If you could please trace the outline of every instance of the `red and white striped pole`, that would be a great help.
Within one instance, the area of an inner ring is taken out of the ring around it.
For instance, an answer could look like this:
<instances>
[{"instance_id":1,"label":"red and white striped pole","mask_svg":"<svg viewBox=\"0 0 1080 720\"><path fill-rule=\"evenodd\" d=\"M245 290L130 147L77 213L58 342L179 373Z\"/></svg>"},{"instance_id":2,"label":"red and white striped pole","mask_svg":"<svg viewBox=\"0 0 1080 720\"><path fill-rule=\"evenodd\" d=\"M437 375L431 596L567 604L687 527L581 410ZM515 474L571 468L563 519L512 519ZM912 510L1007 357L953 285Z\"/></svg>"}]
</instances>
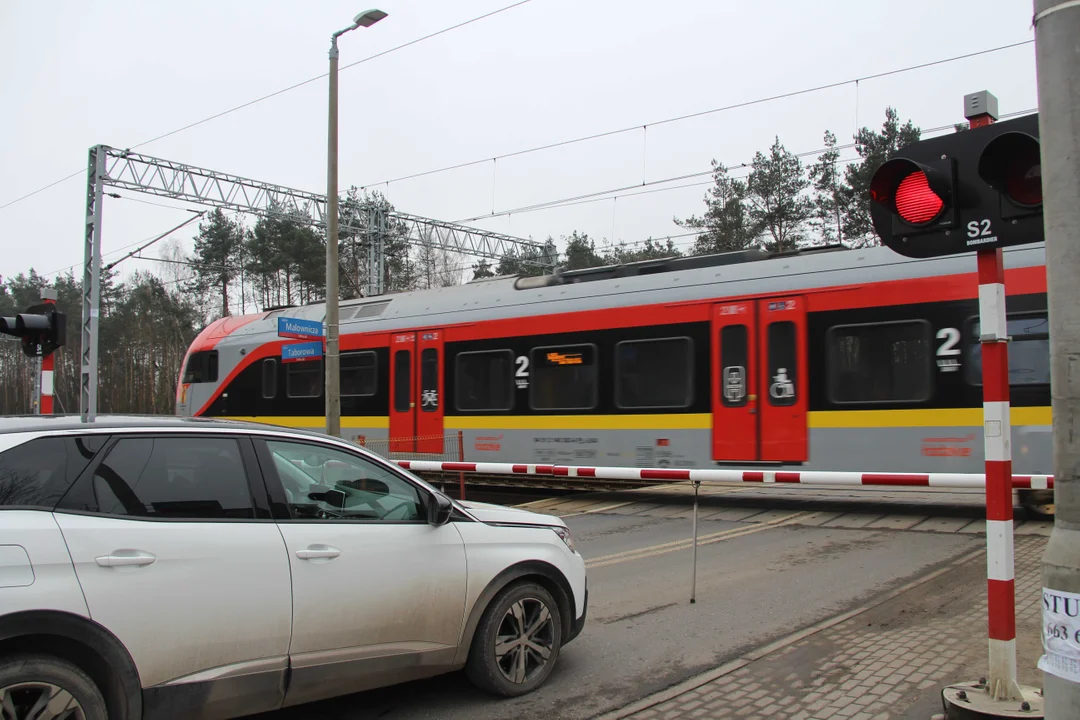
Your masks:
<instances>
[{"instance_id":1,"label":"red and white striped pole","mask_svg":"<svg viewBox=\"0 0 1080 720\"><path fill-rule=\"evenodd\" d=\"M1004 278L1002 250L978 251L979 294L984 406L984 430L986 497L989 659L990 696L996 700L1022 700L1017 680L1014 568L1011 433Z\"/></svg>"},{"instance_id":2,"label":"red and white striped pole","mask_svg":"<svg viewBox=\"0 0 1080 720\"><path fill-rule=\"evenodd\" d=\"M1007 344L1008 340L1005 300L1005 276L1002 250L998 248L977 251L980 329L984 410L984 434L986 499L989 665L989 694L993 700L1023 700L1017 678L1015 613L1014 551L1010 399ZM969 117L969 127L973 129L991 124L995 119L990 113Z\"/></svg>"},{"instance_id":3,"label":"red and white striped pole","mask_svg":"<svg viewBox=\"0 0 1080 720\"><path fill-rule=\"evenodd\" d=\"M45 415L53 414L54 376L54 370L55 364L54 353L42 357L41 364L40 380L38 384L39 392L38 413ZM46 288L41 291L41 299L44 304L55 305L57 294L55 290Z\"/></svg>"}]
</instances>

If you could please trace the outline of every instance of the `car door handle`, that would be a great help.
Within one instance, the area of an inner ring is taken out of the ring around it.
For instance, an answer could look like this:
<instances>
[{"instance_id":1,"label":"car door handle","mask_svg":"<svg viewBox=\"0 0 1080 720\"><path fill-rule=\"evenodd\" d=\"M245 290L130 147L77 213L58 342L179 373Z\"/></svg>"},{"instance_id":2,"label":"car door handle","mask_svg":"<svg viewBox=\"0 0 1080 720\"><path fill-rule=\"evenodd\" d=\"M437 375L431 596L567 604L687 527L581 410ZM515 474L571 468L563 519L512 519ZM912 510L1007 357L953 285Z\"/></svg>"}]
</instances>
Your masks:
<instances>
[{"instance_id":1,"label":"car door handle","mask_svg":"<svg viewBox=\"0 0 1080 720\"><path fill-rule=\"evenodd\" d=\"M156 556L146 552L134 550L116 550L112 554L103 556L96 557L95 561L99 566L104 567L143 566L153 564L156 560Z\"/></svg>"},{"instance_id":2,"label":"car door handle","mask_svg":"<svg viewBox=\"0 0 1080 720\"><path fill-rule=\"evenodd\" d=\"M332 559L337 557L341 554L340 550L334 547L326 545L310 545L307 549L297 550L295 553L299 559Z\"/></svg>"}]
</instances>

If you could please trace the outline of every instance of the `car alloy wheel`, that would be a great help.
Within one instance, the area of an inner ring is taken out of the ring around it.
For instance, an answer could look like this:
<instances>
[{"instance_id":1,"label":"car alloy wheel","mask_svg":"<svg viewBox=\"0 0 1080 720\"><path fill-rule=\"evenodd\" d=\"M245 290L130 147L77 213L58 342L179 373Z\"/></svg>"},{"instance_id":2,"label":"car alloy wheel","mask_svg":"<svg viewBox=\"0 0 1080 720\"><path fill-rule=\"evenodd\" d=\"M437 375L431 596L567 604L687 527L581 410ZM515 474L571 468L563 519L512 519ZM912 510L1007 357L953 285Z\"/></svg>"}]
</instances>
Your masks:
<instances>
[{"instance_id":1,"label":"car alloy wheel","mask_svg":"<svg viewBox=\"0 0 1080 720\"><path fill-rule=\"evenodd\" d=\"M24 682L6 686L0 690L0 715L5 720L85 720L85 714L79 702L70 692L59 686L44 682Z\"/></svg>"},{"instance_id":2,"label":"car alloy wheel","mask_svg":"<svg viewBox=\"0 0 1080 720\"><path fill-rule=\"evenodd\" d=\"M525 597L510 606L503 617L497 633L494 651L497 665L505 678L512 683L521 684L529 682L542 672L551 658L555 639L555 630L550 610L542 600L534 597Z\"/></svg>"}]
</instances>

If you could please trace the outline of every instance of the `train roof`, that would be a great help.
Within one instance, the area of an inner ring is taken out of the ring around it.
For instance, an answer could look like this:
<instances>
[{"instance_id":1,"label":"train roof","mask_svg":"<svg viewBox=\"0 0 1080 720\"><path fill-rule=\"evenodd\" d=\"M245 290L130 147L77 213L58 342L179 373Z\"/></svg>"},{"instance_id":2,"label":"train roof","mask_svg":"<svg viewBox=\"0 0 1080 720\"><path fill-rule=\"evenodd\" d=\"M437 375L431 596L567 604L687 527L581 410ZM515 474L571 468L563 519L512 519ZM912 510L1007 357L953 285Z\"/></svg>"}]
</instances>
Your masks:
<instances>
[{"instance_id":1,"label":"train roof","mask_svg":"<svg viewBox=\"0 0 1080 720\"><path fill-rule=\"evenodd\" d=\"M835 247L774 254L754 250L716 255L658 260L530 278L514 276L489 278L451 287L395 293L340 302L340 333L392 332L398 330L590 310L766 294L784 294L825 287L854 286L872 282L974 273L976 269L973 253L929 259L908 259L885 247L850 249ZM226 318L206 329L200 339L240 345L276 337L278 316L323 321L326 313L324 301L303 306L273 309L253 316ZM1005 266L1011 268L1045 265L1044 243L1004 249Z\"/></svg>"}]
</instances>

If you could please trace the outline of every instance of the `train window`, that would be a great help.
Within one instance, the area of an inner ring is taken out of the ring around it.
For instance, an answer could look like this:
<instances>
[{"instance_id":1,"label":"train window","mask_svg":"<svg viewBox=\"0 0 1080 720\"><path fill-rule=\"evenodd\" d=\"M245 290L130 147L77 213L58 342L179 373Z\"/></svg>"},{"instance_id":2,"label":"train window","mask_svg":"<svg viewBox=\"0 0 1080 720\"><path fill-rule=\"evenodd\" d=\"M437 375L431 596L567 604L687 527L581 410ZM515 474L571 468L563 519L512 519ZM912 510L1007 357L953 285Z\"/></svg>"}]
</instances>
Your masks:
<instances>
[{"instance_id":1,"label":"train window","mask_svg":"<svg viewBox=\"0 0 1080 720\"><path fill-rule=\"evenodd\" d=\"M693 343L689 337L620 342L616 346L616 405L623 409L685 408L691 404L693 393Z\"/></svg>"},{"instance_id":2,"label":"train window","mask_svg":"<svg viewBox=\"0 0 1080 720\"><path fill-rule=\"evenodd\" d=\"M1009 380L1011 386L1045 385L1050 383L1048 318L1046 312L1039 313L1008 315L1007 320L1007 333L1010 338L1008 350ZM981 345L979 341L980 323L976 320L971 323L970 341L968 351L967 380L971 385L982 386Z\"/></svg>"},{"instance_id":3,"label":"train window","mask_svg":"<svg viewBox=\"0 0 1080 720\"><path fill-rule=\"evenodd\" d=\"M538 347L531 350L532 376L530 380L530 405L533 410L585 410L595 408L598 400L598 376L596 358L597 349L594 344L553 347Z\"/></svg>"},{"instance_id":4,"label":"train window","mask_svg":"<svg viewBox=\"0 0 1080 720\"><path fill-rule=\"evenodd\" d=\"M512 409L514 402L514 379L513 375L514 357L511 350L487 351L460 353L455 357L456 383L455 393L456 399L456 406L459 411L506 411Z\"/></svg>"},{"instance_id":5,"label":"train window","mask_svg":"<svg viewBox=\"0 0 1080 720\"><path fill-rule=\"evenodd\" d=\"M767 340L769 399L771 405L778 406L788 406L796 404L798 393L796 328L794 322L787 321L769 323L767 331Z\"/></svg>"},{"instance_id":6,"label":"train window","mask_svg":"<svg viewBox=\"0 0 1080 720\"><path fill-rule=\"evenodd\" d=\"M394 355L394 395L393 402L395 412L409 412L412 407L411 392L411 350L397 350Z\"/></svg>"},{"instance_id":7,"label":"train window","mask_svg":"<svg viewBox=\"0 0 1080 720\"><path fill-rule=\"evenodd\" d=\"M372 396L376 394L377 385L376 364L376 353L371 351L344 353L340 355L340 393L342 397Z\"/></svg>"},{"instance_id":8,"label":"train window","mask_svg":"<svg viewBox=\"0 0 1080 720\"><path fill-rule=\"evenodd\" d=\"M288 363L286 371L286 393L289 398L314 398L322 395L324 381L323 370L323 359L319 359Z\"/></svg>"},{"instance_id":9,"label":"train window","mask_svg":"<svg viewBox=\"0 0 1080 720\"><path fill-rule=\"evenodd\" d=\"M868 403L912 403L927 401L932 395L934 362L930 323L923 320L892 322L830 327L827 336L828 395L831 402L839 404Z\"/></svg>"},{"instance_id":10,"label":"train window","mask_svg":"<svg viewBox=\"0 0 1080 720\"><path fill-rule=\"evenodd\" d=\"M436 412L439 408L438 375L438 350L434 348L426 348L421 351L421 411L426 412Z\"/></svg>"},{"instance_id":11,"label":"train window","mask_svg":"<svg viewBox=\"0 0 1080 720\"><path fill-rule=\"evenodd\" d=\"M720 388L720 401L724 407L740 407L746 405L748 398L748 330L746 325L731 325L721 328L720 340L721 380L718 384Z\"/></svg>"},{"instance_id":12,"label":"train window","mask_svg":"<svg viewBox=\"0 0 1080 720\"><path fill-rule=\"evenodd\" d=\"M275 358L266 358L262 364L262 397L266 399L272 399L276 397L277 387L277 362Z\"/></svg>"},{"instance_id":13,"label":"train window","mask_svg":"<svg viewBox=\"0 0 1080 720\"><path fill-rule=\"evenodd\" d=\"M218 378L218 354L217 350L193 352L188 359L182 381L184 384L216 382Z\"/></svg>"}]
</instances>

